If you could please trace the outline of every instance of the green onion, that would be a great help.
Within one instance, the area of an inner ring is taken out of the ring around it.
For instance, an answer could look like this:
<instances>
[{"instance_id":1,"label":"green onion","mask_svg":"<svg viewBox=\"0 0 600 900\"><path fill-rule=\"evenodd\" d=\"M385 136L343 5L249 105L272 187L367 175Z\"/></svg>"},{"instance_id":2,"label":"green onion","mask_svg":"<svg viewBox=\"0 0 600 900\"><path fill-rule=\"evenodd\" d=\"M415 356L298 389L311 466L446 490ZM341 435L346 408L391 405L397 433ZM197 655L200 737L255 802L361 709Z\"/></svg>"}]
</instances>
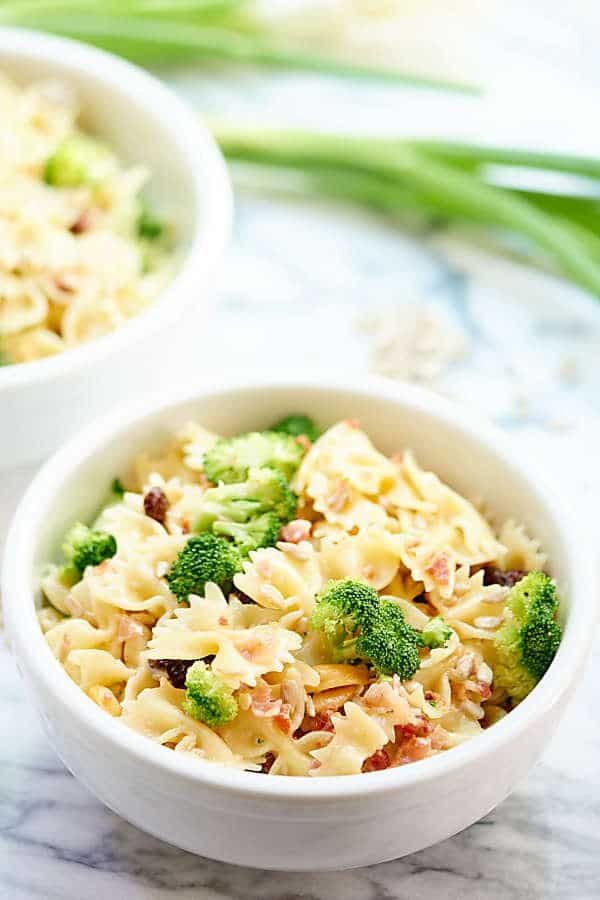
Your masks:
<instances>
[{"instance_id":1,"label":"green onion","mask_svg":"<svg viewBox=\"0 0 600 900\"><path fill-rule=\"evenodd\" d=\"M544 204L522 196L516 191L491 185L475 173L447 163L427 145L426 151L416 142L355 136L244 128L220 125L214 128L215 135L228 159L266 166L300 170L320 182L325 189L389 211L416 212L441 216L448 220L474 223L520 236L547 255L563 275L600 297L600 239L565 210L558 215L544 209Z\"/></svg>"},{"instance_id":2,"label":"green onion","mask_svg":"<svg viewBox=\"0 0 600 900\"><path fill-rule=\"evenodd\" d=\"M423 77L391 68L348 62L292 45L287 38L252 16L252 4L241 0L124 0L120 3L114 0L13 0L0 6L0 24L20 25L76 38L115 52L145 65L196 60L209 60L290 68L334 75L377 79L420 87L476 93L480 90L471 85Z\"/></svg>"}]
</instances>

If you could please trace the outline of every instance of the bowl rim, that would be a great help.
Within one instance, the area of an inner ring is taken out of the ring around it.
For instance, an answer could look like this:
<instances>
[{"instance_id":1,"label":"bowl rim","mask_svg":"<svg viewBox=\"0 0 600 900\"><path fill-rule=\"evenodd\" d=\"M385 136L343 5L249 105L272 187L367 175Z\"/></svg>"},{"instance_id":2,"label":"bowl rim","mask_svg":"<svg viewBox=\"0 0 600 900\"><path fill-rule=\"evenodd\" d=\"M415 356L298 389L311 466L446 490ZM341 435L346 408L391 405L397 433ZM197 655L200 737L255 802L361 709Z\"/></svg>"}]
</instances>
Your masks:
<instances>
[{"instance_id":1,"label":"bowl rim","mask_svg":"<svg viewBox=\"0 0 600 900\"><path fill-rule=\"evenodd\" d=\"M595 597L598 584L593 555L585 551L586 539L574 515L533 467L516 457L505 436L493 426L473 416L472 411L419 387L369 375L359 380L294 376L276 380L271 377L242 378L233 376L205 382L201 389L173 389L162 397L135 404L86 427L51 458L36 475L18 506L6 542L2 571L2 590L7 628L13 649L33 680L39 680L55 701L66 707L80 727L134 761L192 784L215 788L228 794L270 800L288 798L318 804L366 794L376 796L445 777L476 760L486 758L524 733L547 714L573 686L588 654L598 613ZM79 463L101 452L105 442L157 415L187 403L233 392L281 390L350 392L366 396L376 396L425 413L457 429L525 478L564 539L572 601L566 631L552 666L534 690L515 710L481 735L439 755L404 766L377 772L315 778L308 776L265 778L262 774L242 771L178 754L125 727L96 706L67 675L51 652L40 629L29 584L33 566L33 549L27 542L31 522L41 519L51 507L58 489Z\"/></svg>"},{"instance_id":2,"label":"bowl rim","mask_svg":"<svg viewBox=\"0 0 600 900\"><path fill-rule=\"evenodd\" d=\"M0 27L0 69L5 57L53 65L62 73L57 76L68 80L68 72L80 73L131 99L132 105L150 110L186 165L193 181L195 195L202 204L204 227L199 229L199 216L195 216L187 248L181 253L176 273L148 308L113 331L55 355L26 363L0 366L0 392L77 372L118 352L166 326L169 321L178 316L193 298L204 278L208 277L224 253L230 238L233 206L233 191L227 167L215 140L196 112L166 84L134 64L108 52L71 39L19 28Z\"/></svg>"}]
</instances>

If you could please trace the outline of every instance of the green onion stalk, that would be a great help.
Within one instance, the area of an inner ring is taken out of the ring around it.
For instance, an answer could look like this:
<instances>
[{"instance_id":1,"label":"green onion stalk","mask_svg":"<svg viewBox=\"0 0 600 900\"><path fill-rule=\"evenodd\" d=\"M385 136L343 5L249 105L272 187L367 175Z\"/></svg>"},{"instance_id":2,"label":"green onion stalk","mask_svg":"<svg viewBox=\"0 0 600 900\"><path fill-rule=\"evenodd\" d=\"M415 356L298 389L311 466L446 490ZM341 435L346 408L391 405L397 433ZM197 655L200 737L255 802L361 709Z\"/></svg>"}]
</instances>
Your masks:
<instances>
[{"instance_id":1,"label":"green onion stalk","mask_svg":"<svg viewBox=\"0 0 600 900\"><path fill-rule=\"evenodd\" d=\"M600 298L600 272L599 203L592 197L568 197L499 187L486 179L483 169L489 162L600 177L600 162L593 159L485 148L477 155L477 148L470 145L318 133L296 130L283 131L219 124L212 127L225 156L230 160L275 169L297 170L309 176L309 183L325 194L339 197L394 214L418 213L451 221L471 223L520 237L541 252L566 277Z\"/></svg>"},{"instance_id":2,"label":"green onion stalk","mask_svg":"<svg viewBox=\"0 0 600 900\"><path fill-rule=\"evenodd\" d=\"M347 61L306 48L291 41L283 28L278 28L259 18L251 0L9 0L0 5L0 24L27 27L82 40L147 66L173 62L210 61L293 69L359 78L368 78L420 87L478 94L479 88L469 84L424 77L394 68Z\"/></svg>"}]
</instances>

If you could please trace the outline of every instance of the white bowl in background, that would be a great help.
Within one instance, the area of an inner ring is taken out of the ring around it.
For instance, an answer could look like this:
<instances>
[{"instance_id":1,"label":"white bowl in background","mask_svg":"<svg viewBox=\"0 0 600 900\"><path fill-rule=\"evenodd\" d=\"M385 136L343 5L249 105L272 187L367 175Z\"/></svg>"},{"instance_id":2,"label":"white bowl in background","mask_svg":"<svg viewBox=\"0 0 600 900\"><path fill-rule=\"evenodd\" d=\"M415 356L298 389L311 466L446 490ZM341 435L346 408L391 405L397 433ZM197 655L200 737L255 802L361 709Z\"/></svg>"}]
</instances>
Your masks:
<instances>
[{"instance_id":1,"label":"white bowl in background","mask_svg":"<svg viewBox=\"0 0 600 900\"><path fill-rule=\"evenodd\" d=\"M232 194L225 163L212 137L200 122L199 116L162 83L139 68L112 55L73 41L22 30L0 28L0 70L22 84L46 77L73 87L81 101L83 126L108 141L125 162L147 164L152 176L146 193L153 207L175 225L181 262L175 278L147 310L111 334L55 356L30 363L0 367L0 467L40 460L58 447L75 430L124 401L165 386L165 378L182 376L182 363L193 350L193 338L200 344L200 314L208 313L215 277L230 235Z\"/></svg>"},{"instance_id":2,"label":"white bowl in background","mask_svg":"<svg viewBox=\"0 0 600 900\"><path fill-rule=\"evenodd\" d=\"M2 590L7 625L16 659L51 741L66 765L108 806L135 825L179 847L215 859L262 868L312 871L365 865L402 856L450 836L489 812L529 770L552 734L578 680L592 634L595 617L597 575L580 533L553 496L510 450L505 437L476 420L468 409L457 407L420 389L372 378L359 383L294 381L204 386L192 396L176 397L89 427L45 465L28 490L13 521L5 553ZM190 417L223 434L264 427L289 412L312 414L322 428L344 417L358 418L377 446L388 454L410 446L421 461L469 498L482 498L498 522L513 516L544 543L562 599L563 640L552 666L534 691L509 715L480 736L452 750L406 766L367 774L322 778L288 778L236 771L171 751L134 732L98 708L69 678L48 648L34 612L39 599L38 576L45 563L57 557L64 532L75 520L91 520L104 500L113 476L125 473L136 453L161 443Z\"/></svg>"}]
</instances>

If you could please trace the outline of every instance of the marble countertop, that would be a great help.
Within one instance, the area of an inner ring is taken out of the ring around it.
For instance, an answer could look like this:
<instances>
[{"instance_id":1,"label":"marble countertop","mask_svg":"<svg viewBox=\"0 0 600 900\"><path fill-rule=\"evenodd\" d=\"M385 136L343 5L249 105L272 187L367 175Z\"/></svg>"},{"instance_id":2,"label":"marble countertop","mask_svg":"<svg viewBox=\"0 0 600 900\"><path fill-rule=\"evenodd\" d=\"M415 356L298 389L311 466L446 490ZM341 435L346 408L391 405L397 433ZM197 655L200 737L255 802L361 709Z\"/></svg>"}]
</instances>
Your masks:
<instances>
[{"instance_id":1,"label":"marble countertop","mask_svg":"<svg viewBox=\"0 0 600 900\"><path fill-rule=\"evenodd\" d=\"M234 238L221 285L217 311L211 323L198 322L199 356L192 369L195 378L224 365L250 373L267 359L273 368L361 373L369 370L371 340L356 324L361 315L409 305L442 323L464 347L459 358L445 360L430 386L465 403L507 430L520 451L534 457L590 524L590 552L596 552L596 511L600 497L598 466L600 441L600 308L588 297L552 278L468 246L459 232L447 230L408 235L375 217L333 206L247 192L239 193ZM26 702L15 666L0 636L0 896L8 900L85 900L112 895L130 900L297 900L429 900L439 895L450 900L589 900L600 895L600 738L595 695L600 677L600 651L590 660L573 703L538 765L498 809L460 835L402 860L365 869L313 876L252 871L200 859L151 838L107 810L65 770L43 735L38 719ZM316 79L225 76L193 80L186 72L172 72L169 80L213 112L221 108L273 113L320 101L321 117L349 122L356 103L368 103L370 121L389 121L391 93L330 83L321 90ZM24 469L0 477L0 535L32 470ZM473 124L495 118L490 111L465 106L463 119ZM415 99L409 95L394 99L398 113Z\"/></svg>"}]
</instances>

